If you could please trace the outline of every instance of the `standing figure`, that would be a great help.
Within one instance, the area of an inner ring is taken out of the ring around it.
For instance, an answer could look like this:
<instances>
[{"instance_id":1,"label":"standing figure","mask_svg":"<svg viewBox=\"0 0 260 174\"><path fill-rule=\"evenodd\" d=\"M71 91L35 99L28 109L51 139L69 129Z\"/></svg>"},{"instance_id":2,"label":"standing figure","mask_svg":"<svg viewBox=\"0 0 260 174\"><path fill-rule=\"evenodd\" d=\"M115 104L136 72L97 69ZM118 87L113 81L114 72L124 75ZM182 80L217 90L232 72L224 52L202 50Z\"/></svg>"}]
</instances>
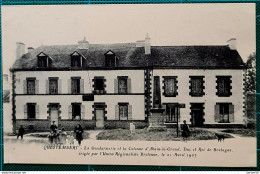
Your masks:
<instances>
[{"instance_id":1,"label":"standing figure","mask_svg":"<svg viewBox=\"0 0 260 174\"><path fill-rule=\"evenodd\" d=\"M72 130L70 133L69 131L67 138L68 142L70 145L74 145L74 135L73 137L74 132Z\"/></svg>"},{"instance_id":2,"label":"standing figure","mask_svg":"<svg viewBox=\"0 0 260 174\"><path fill-rule=\"evenodd\" d=\"M63 126L59 134L60 142L60 143L65 144L66 143L67 135L67 134L64 127Z\"/></svg>"},{"instance_id":3,"label":"standing figure","mask_svg":"<svg viewBox=\"0 0 260 174\"><path fill-rule=\"evenodd\" d=\"M18 130L17 140L19 137L20 135L22 140L23 138L23 136L25 132L25 130L21 124L20 127Z\"/></svg>"},{"instance_id":4,"label":"standing figure","mask_svg":"<svg viewBox=\"0 0 260 174\"><path fill-rule=\"evenodd\" d=\"M52 125L50 127L50 132L49 139L52 144L53 142L54 139L56 143L57 141L57 127L55 123L55 121L53 121Z\"/></svg>"},{"instance_id":5,"label":"standing figure","mask_svg":"<svg viewBox=\"0 0 260 174\"><path fill-rule=\"evenodd\" d=\"M76 140L77 140L79 145L81 145L81 141L83 140L83 136L82 133L83 135L83 130L80 124L76 124L78 125L76 126L74 131L76 134Z\"/></svg>"},{"instance_id":6,"label":"standing figure","mask_svg":"<svg viewBox=\"0 0 260 174\"><path fill-rule=\"evenodd\" d=\"M184 141L188 141L187 140L190 135L190 131L189 127L186 123L186 120L184 120L183 123L184 123L182 127L182 136Z\"/></svg>"}]
</instances>

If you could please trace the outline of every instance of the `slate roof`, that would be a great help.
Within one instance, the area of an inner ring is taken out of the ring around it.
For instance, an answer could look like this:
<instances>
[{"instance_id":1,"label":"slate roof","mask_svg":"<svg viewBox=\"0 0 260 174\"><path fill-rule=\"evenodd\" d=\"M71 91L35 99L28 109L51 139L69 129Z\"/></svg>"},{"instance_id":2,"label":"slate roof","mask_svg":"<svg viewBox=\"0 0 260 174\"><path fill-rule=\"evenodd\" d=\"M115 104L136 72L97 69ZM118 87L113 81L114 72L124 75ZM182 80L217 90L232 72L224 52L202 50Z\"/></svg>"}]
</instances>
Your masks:
<instances>
[{"instance_id":1,"label":"slate roof","mask_svg":"<svg viewBox=\"0 0 260 174\"><path fill-rule=\"evenodd\" d=\"M235 50L230 50L227 45L213 46L151 46L151 55L144 55L144 47L136 47L134 43L120 43L118 44L90 44L88 50L81 50L77 49L77 45L63 45L45 46L41 46L29 53L24 54L21 58L16 60L12 68L14 70L22 69L23 70L37 69L37 55L43 52L52 58L52 69L63 69L70 68L71 64L71 54L76 51L81 54L86 58L85 64L83 65L82 69L95 68L105 68L105 53L110 50L114 52L119 59L118 63L116 68L137 68L149 66L156 68L206 68L214 68L235 69L244 67L244 63L238 52Z\"/></svg>"}]
</instances>

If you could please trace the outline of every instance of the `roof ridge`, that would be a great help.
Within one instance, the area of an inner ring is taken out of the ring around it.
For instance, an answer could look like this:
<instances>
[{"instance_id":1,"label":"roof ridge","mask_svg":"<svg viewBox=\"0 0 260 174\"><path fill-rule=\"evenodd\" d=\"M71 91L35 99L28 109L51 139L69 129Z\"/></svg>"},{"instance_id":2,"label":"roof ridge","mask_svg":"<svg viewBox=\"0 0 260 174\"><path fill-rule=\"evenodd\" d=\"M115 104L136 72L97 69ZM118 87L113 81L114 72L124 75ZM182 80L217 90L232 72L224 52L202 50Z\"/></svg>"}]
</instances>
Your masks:
<instances>
[{"instance_id":1,"label":"roof ridge","mask_svg":"<svg viewBox=\"0 0 260 174\"><path fill-rule=\"evenodd\" d=\"M197 47L195 46L200 47L225 47L229 45L160 45L162 46L158 45L151 45L151 47Z\"/></svg>"}]
</instances>

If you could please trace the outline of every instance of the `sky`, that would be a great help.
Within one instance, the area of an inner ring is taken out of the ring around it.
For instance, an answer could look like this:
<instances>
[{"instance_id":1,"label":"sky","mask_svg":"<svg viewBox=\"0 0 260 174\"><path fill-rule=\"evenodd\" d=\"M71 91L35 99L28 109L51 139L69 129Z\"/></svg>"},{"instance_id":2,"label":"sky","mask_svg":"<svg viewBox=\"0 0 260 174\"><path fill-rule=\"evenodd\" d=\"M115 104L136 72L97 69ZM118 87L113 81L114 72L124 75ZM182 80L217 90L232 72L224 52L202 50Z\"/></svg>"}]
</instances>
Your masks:
<instances>
[{"instance_id":1,"label":"sky","mask_svg":"<svg viewBox=\"0 0 260 174\"><path fill-rule=\"evenodd\" d=\"M118 5L114 4L108 5L61 5L37 6L33 5L29 6L2 6L2 32L3 66L3 73L8 73L9 69L17 57L15 55L16 42L24 42L26 47L38 47L41 45L68 45L75 44L85 36L90 44L107 43L126 43L133 42L144 39L147 33L149 33L152 45L225 45L230 38L237 38L237 50L245 62L250 54L254 52L256 48L255 43L256 32L255 27L255 4L238 3L226 4L156 4L144 5L146 4L135 5L131 4L127 5Z\"/></svg>"}]
</instances>

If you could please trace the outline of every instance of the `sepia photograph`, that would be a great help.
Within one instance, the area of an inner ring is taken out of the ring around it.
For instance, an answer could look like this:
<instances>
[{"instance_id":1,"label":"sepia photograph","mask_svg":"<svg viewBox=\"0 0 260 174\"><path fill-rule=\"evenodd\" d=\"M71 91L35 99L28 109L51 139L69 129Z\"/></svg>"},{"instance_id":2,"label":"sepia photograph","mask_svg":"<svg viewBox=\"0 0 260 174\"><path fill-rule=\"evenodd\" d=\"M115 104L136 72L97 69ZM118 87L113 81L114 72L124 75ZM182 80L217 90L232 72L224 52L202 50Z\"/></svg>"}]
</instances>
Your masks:
<instances>
[{"instance_id":1,"label":"sepia photograph","mask_svg":"<svg viewBox=\"0 0 260 174\"><path fill-rule=\"evenodd\" d=\"M256 54L255 3L223 3L221 4L178 4L76 5L60 5L2 6L2 12L3 92L4 146L4 163L9 164L73 164L134 165L187 166L249 167L256 167L256 103L255 98Z\"/></svg>"}]
</instances>

